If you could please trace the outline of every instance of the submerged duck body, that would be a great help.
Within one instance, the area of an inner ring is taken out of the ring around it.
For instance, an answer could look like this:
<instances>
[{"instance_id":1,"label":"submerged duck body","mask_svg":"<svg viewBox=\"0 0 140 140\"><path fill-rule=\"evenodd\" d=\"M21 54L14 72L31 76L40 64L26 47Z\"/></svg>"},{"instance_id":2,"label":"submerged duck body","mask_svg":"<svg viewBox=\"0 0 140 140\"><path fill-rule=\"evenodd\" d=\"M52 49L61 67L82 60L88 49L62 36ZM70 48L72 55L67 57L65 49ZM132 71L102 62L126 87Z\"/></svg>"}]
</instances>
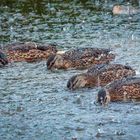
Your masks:
<instances>
[{"instance_id":1,"label":"submerged duck body","mask_svg":"<svg viewBox=\"0 0 140 140\"><path fill-rule=\"evenodd\" d=\"M8 64L8 60L6 55L0 50L0 67L2 67L7 64Z\"/></svg>"},{"instance_id":2,"label":"submerged duck body","mask_svg":"<svg viewBox=\"0 0 140 140\"><path fill-rule=\"evenodd\" d=\"M120 15L121 13L121 15L125 14L126 15L130 15L140 13L140 9L130 6L119 5L115 5L114 7L113 5L113 10L112 11L114 15Z\"/></svg>"},{"instance_id":3,"label":"submerged duck body","mask_svg":"<svg viewBox=\"0 0 140 140\"><path fill-rule=\"evenodd\" d=\"M26 61L30 62L39 60L43 59L47 59L50 55L55 54L57 51L56 46L52 44L47 44L43 45L37 44L33 42L27 42L23 43L15 43L7 45L3 47L4 50L7 55L9 62L15 62Z\"/></svg>"},{"instance_id":4,"label":"submerged duck body","mask_svg":"<svg viewBox=\"0 0 140 140\"><path fill-rule=\"evenodd\" d=\"M123 78L115 81L105 86L105 88L101 89L98 93L97 99L97 103L101 104L102 105L106 105L111 101L140 101L140 77L126 77L128 78Z\"/></svg>"},{"instance_id":5,"label":"submerged duck body","mask_svg":"<svg viewBox=\"0 0 140 140\"><path fill-rule=\"evenodd\" d=\"M101 65L92 66L92 67L88 69L87 73L78 74L70 78L67 84L67 87L70 89L74 89L86 87L93 87L100 86L104 86L109 83L115 80L120 79L124 77L126 77L136 75L135 70L134 70L129 66L127 66L119 64L99 64Z\"/></svg>"},{"instance_id":6,"label":"submerged duck body","mask_svg":"<svg viewBox=\"0 0 140 140\"><path fill-rule=\"evenodd\" d=\"M47 68L50 69L70 69L68 68L83 69L88 68L92 65L94 64L98 64L107 63L115 58L115 55L109 52L112 50L108 49L91 48L78 48L80 49L76 49L70 50L62 54L58 55L59 54L55 55L49 57L47 63Z\"/></svg>"}]
</instances>

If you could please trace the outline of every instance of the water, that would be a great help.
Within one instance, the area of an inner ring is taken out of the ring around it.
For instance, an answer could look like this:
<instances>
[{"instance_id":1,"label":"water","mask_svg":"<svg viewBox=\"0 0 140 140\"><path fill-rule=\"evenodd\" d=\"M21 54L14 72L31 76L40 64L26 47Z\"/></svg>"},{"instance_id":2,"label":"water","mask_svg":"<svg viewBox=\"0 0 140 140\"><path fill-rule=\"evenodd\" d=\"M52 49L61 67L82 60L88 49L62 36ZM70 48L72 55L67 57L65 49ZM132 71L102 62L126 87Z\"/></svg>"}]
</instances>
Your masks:
<instances>
[{"instance_id":1,"label":"water","mask_svg":"<svg viewBox=\"0 0 140 140\"><path fill-rule=\"evenodd\" d=\"M1 77L0 82L0 139L10 140L14 139L17 140L21 139L26 140L30 139L33 140L40 139L51 140L66 140L77 139L84 140L88 139L109 140L126 140L131 139L136 140L140 140L140 108L138 103L111 103L108 107L104 108L94 105L94 103L98 89L83 89L74 91L70 91L66 88L66 84L69 78L75 74L83 72L83 71L71 70L65 71L61 70L52 72L47 70L45 61L37 63L27 63L23 62L10 64L6 67L0 70ZM64 2L60 1L48 1L44 0L36 1L29 1L25 0L19 1L14 0L6 2L2 0L0 11L0 43L1 45L18 41L34 41L42 43L52 43L57 42L59 50L67 50L71 48L82 47L87 47L112 48L116 56L114 63L128 64L137 70L137 75L140 75L140 39L140 15L119 15L113 16L111 10L114 3L113 1L105 1L101 3L101 1L81 1L75 0L72 2L68 0ZM118 3L128 4L120 0Z\"/></svg>"}]
</instances>

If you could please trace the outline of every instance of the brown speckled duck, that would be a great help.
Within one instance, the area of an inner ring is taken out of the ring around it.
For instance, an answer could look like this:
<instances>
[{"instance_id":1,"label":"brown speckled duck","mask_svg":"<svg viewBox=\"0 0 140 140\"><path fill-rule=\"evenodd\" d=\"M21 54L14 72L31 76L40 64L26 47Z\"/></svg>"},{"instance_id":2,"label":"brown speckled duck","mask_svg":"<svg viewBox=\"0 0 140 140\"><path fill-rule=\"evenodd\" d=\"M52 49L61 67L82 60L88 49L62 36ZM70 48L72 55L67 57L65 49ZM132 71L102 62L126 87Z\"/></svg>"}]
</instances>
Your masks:
<instances>
[{"instance_id":1,"label":"brown speckled duck","mask_svg":"<svg viewBox=\"0 0 140 140\"><path fill-rule=\"evenodd\" d=\"M115 55L109 52L112 50L108 49L90 48L79 48L77 49L69 50L62 54L53 55L48 58L47 63L47 68L50 69L70 69L68 68L83 69L88 68L92 65L94 64L98 64L107 63L115 58Z\"/></svg>"},{"instance_id":2,"label":"brown speckled duck","mask_svg":"<svg viewBox=\"0 0 140 140\"><path fill-rule=\"evenodd\" d=\"M123 78L115 81L107 85L102 89L98 92L97 99L96 103L98 103L102 105L107 105L111 100L112 102L119 101L140 101L140 77L126 77L128 78Z\"/></svg>"},{"instance_id":3,"label":"brown speckled duck","mask_svg":"<svg viewBox=\"0 0 140 140\"><path fill-rule=\"evenodd\" d=\"M22 61L33 62L39 60L46 59L51 55L56 53L57 52L56 45L52 44L45 44L43 45L37 44L33 42L26 42L24 43L15 43L7 45L3 47L4 50L7 55L9 62L18 62Z\"/></svg>"},{"instance_id":4,"label":"brown speckled duck","mask_svg":"<svg viewBox=\"0 0 140 140\"><path fill-rule=\"evenodd\" d=\"M67 87L70 89L74 89L86 87L93 87L100 86L104 86L114 80L129 76L132 76L136 74L134 70L129 66L127 66L119 64L99 64L101 65L92 66L92 67L88 69L87 73L78 74L70 78L67 84Z\"/></svg>"},{"instance_id":5,"label":"brown speckled duck","mask_svg":"<svg viewBox=\"0 0 140 140\"><path fill-rule=\"evenodd\" d=\"M6 55L0 50L0 67L2 67L7 64L8 64L8 60Z\"/></svg>"}]
</instances>

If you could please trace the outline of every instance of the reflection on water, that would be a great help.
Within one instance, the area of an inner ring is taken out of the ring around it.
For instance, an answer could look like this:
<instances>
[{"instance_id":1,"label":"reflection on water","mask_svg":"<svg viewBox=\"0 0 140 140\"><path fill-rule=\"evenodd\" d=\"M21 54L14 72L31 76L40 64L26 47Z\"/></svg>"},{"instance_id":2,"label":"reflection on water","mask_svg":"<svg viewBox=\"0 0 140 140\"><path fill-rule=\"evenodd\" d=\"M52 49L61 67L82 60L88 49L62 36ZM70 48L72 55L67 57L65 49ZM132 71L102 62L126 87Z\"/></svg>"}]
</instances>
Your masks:
<instances>
[{"instance_id":1,"label":"reflection on water","mask_svg":"<svg viewBox=\"0 0 140 140\"><path fill-rule=\"evenodd\" d=\"M98 89L87 89L75 91L70 91L66 89L66 82L71 76L81 72L76 70L66 71L59 71L51 72L46 69L46 62L44 62L30 64L26 63L17 63L11 64L3 69L0 69L0 129L1 127L0 135L1 139L50 139L54 140L59 139L70 139L74 138L83 139L101 139L105 140L112 139L134 139L139 140L140 122L140 108L138 103L114 103L110 104L108 108L103 108L95 106L94 103ZM138 76L140 72L140 63L139 59L140 55L139 49L140 45L140 17L139 13L132 15L112 15L112 9L113 5L118 4L131 5L135 7L140 6L137 0L128 1L118 0L117 2L106 0L100 0L92 1L88 0L60 1L50 0L52 1L42 0L2 0L0 8L0 45L17 41L34 41L43 43L46 42L50 43L55 42L59 45L58 48L68 50L66 49L77 47L99 47L112 48L116 55L115 63L119 63L123 64L127 63L136 69Z\"/></svg>"}]
</instances>

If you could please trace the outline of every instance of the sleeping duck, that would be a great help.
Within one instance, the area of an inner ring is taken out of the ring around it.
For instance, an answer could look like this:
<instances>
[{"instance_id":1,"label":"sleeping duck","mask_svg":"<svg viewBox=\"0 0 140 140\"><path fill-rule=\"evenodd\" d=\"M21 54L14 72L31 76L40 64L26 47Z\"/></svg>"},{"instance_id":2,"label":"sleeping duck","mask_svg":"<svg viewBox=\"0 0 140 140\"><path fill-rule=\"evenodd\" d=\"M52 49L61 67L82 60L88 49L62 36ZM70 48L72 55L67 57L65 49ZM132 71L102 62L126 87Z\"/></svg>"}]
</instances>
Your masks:
<instances>
[{"instance_id":1,"label":"sleeping duck","mask_svg":"<svg viewBox=\"0 0 140 140\"><path fill-rule=\"evenodd\" d=\"M126 77L128 78L123 78L115 81L107 85L102 89L98 92L97 99L97 101L96 102L102 105L107 105L110 101L114 102L115 101L140 101L140 77Z\"/></svg>"},{"instance_id":2,"label":"sleeping duck","mask_svg":"<svg viewBox=\"0 0 140 140\"><path fill-rule=\"evenodd\" d=\"M119 5L115 5L114 4L113 9L112 11L114 15L123 14L130 15L140 13L140 9L130 6Z\"/></svg>"},{"instance_id":3,"label":"sleeping duck","mask_svg":"<svg viewBox=\"0 0 140 140\"><path fill-rule=\"evenodd\" d=\"M47 61L47 68L50 69L67 69L71 68L80 69L84 69L89 67L94 64L98 64L107 63L115 58L115 55L110 52L112 50L108 49L90 48L77 48L79 49L74 49L64 52L66 53L60 54L56 54L49 57Z\"/></svg>"},{"instance_id":4,"label":"sleeping duck","mask_svg":"<svg viewBox=\"0 0 140 140\"><path fill-rule=\"evenodd\" d=\"M119 79L123 77L132 76L136 74L134 70L129 66L118 64L99 64L101 65L92 66L92 67L88 69L87 73L78 74L74 76L71 77L68 82L67 85L68 88L73 90L78 88L89 87L104 86L114 80Z\"/></svg>"},{"instance_id":5,"label":"sleeping duck","mask_svg":"<svg viewBox=\"0 0 140 140\"><path fill-rule=\"evenodd\" d=\"M0 50L0 67L2 67L7 64L8 64L8 60L6 55Z\"/></svg>"},{"instance_id":6,"label":"sleeping duck","mask_svg":"<svg viewBox=\"0 0 140 140\"><path fill-rule=\"evenodd\" d=\"M43 45L37 44L33 42L26 42L24 43L15 43L4 46L3 48L7 55L9 62L17 62L24 61L31 62L43 59L47 59L49 56L50 55L55 54L57 52L56 45L52 44L45 44Z\"/></svg>"}]
</instances>

